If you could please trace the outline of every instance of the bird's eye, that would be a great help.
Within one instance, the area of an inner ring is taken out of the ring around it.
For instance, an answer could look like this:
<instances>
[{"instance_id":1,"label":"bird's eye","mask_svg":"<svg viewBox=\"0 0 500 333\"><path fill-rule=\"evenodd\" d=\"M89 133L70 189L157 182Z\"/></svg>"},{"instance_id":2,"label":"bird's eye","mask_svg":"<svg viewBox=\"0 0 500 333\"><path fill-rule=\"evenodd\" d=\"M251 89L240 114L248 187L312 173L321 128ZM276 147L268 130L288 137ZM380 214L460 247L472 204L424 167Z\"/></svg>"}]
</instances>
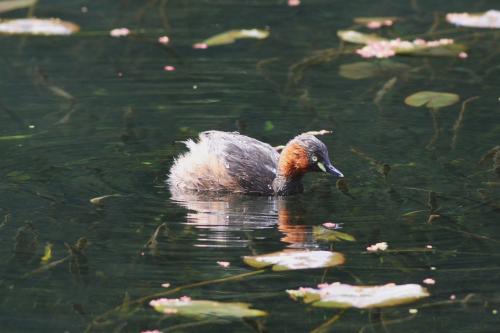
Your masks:
<instances>
[{"instance_id":1,"label":"bird's eye","mask_svg":"<svg viewBox=\"0 0 500 333\"><path fill-rule=\"evenodd\" d=\"M318 157L314 155L312 157L312 161L315 162L319 161L318 160Z\"/></svg>"}]
</instances>

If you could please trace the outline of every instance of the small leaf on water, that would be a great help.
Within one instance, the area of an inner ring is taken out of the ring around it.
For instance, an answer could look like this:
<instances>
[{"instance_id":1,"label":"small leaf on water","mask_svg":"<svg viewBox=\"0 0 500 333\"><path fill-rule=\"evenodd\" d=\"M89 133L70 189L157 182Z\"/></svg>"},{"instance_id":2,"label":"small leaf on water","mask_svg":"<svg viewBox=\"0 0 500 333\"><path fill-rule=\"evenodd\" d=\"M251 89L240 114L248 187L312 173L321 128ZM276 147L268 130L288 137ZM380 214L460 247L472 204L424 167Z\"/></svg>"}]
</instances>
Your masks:
<instances>
[{"instance_id":1,"label":"small leaf on water","mask_svg":"<svg viewBox=\"0 0 500 333\"><path fill-rule=\"evenodd\" d=\"M404 100L407 105L416 107L425 106L431 109L437 109L451 105L457 103L460 99L459 95L452 93L448 93L428 91L422 91L413 94L409 96Z\"/></svg>"},{"instance_id":2,"label":"small leaf on water","mask_svg":"<svg viewBox=\"0 0 500 333\"><path fill-rule=\"evenodd\" d=\"M122 195L118 194L112 194L108 195L105 195L97 197L92 198L89 200L91 204L96 205L101 205L103 204L103 200L112 197L119 197Z\"/></svg>"},{"instance_id":3,"label":"small leaf on water","mask_svg":"<svg viewBox=\"0 0 500 333\"><path fill-rule=\"evenodd\" d=\"M150 304L155 310L161 313L172 315L177 315L191 317L203 317L236 318L245 318L266 316L268 314L262 310L250 309L250 305L246 303L222 302L203 300L191 300L191 298L185 296L177 299L171 299L163 298L151 301Z\"/></svg>"},{"instance_id":4,"label":"small leaf on water","mask_svg":"<svg viewBox=\"0 0 500 333\"><path fill-rule=\"evenodd\" d=\"M74 23L57 19L48 19L27 18L23 19L0 20L0 34L13 35L40 35L49 36L53 35L56 36L69 35L79 31L80 27Z\"/></svg>"},{"instance_id":5,"label":"small leaf on water","mask_svg":"<svg viewBox=\"0 0 500 333\"><path fill-rule=\"evenodd\" d=\"M33 5L38 1L36 0L2 0L4 1L0 1L0 13L2 13L10 11L29 7Z\"/></svg>"},{"instance_id":6,"label":"small leaf on water","mask_svg":"<svg viewBox=\"0 0 500 333\"><path fill-rule=\"evenodd\" d=\"M273 271L278 271L304 269L331 267L343 264L345 261L343 254L337 252L323 251L312 251L288 249L283 251L255 256L247 256L243 257L244 262L248 265L258 269L271 266Z\"/></svg>"},{"instance_id":7,"label":"small leaf on water","mask_svg":"<svg viewBox=\"0 0 500 333\"><path fill-rule=\"evenodd\" d=\"M314 226L313 229L313 236L316 240L333 241L355 241L355 237L347 233L342 232L326 228L322 226Z\"/></svg>"},{"instance_id":8,"label":"small leaf on water","mask_svg":"<svg viewBox=\"0 0 500 333\"><path fill-rule=\"evenodd\" d=\"M372 42L383 41L388 40L376 34L368 34L362 33L352 30L340 30L336 32L338 36L341 40L348 42L358 44L367 44Z\"/></svg>"},{"instance_id":9,"label":"small leaf on water","mask_svg":"<svg viewBox=\"0 0 500 333\"><path fill-rule=\"evenodd\" d=\"M417 284L413 284L397 285L393 283L377 286L354 286L337 282L330 284L324 284L318 285L318 289L310 288L301 288L297 290L287 290L287 293L294 299L302 298L305 303L312 303L312 305L317 307L338 308L348 308L352 307L359 308L376 308L393 306L413 302L425 297L429 296L428 290Z\"/></svg>"},{"instance_id":10,"label":"small leaf on water","mask_svg":"<svg viewBox=\"0 0 500 333\"><path fill-rule=\"evenodd\" d=\"M52 250L53 244L51 243L47 243L44 249L44 255L41 259L42 264L47 264L52 258Z\"/></svg>"},{"instance_id":11,"label":"small leaf on water","mask_svg":"<svg viewBox=\"0 0 500 333\"><path fill-rule=\"evenodd\" d=\"M195 48L204 48L214 46L225 45L233 43L239 39L263 39L267 38L270 34L269 30L253 29L242 29L240 30L231 30L214 36L194 45Z\"/></svg>"},{"instance_id":12,"label":"small leaf on water","mask_svg":"<svg viewBox=\"0 0 500 333\"><path fill-rule=\"evenodd\" d=\"M389 60L383 60L376 63L372 62L364 61L346 64L342 64L339 69L339 75L345 78L356 80L369 78L381 76L393 76L396 74L401 73L410 69L411 67L405 64Z\"/></svg>"},{"instance_id":13,"label":"small leaf on water","mask_svg":"<svg viewBox=\"0 0 500 333\"><path fill-rule=\"evenodd\" d=\"M4 141L19 140L26 139L31 137L34 135L15 135L11 136L0 136L0 141Z\"/></svg>"},{"instance_id":14,"label":"small leaf on water","mask_svg":"<svg viewBox=\"0 0 500 333\"><path fill-rule=\"evenodd\" d=\"M392 26L398 19L398 17L391 16L393 17L357 17L353 19L354 23L359 24L365 25L367 27L371 29L375 29L380 28L384 26Z\"/></svg>"}]
</instances>

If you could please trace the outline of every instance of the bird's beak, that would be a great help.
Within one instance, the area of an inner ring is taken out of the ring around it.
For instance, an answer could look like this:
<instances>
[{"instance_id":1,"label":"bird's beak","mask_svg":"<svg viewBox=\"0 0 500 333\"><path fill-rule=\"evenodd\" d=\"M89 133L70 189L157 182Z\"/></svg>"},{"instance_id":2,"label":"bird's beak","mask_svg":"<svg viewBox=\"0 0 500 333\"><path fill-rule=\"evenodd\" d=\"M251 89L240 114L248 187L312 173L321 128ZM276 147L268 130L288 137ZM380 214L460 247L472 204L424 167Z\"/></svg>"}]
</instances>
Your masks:
<instances>
[{"instance_id":1,"label":"bird's beak","mask_svg":"<svg viewBox=\"0 0 500 333\"><path fill-rule=\"evenodd\" d=\"M337 169L330 163L327 162L326 164L322 162L318 162L317 165L323 172L329 173L340 178L343 178L344 176L342 172L341 172Z\"/></svg>"}]
</instances>

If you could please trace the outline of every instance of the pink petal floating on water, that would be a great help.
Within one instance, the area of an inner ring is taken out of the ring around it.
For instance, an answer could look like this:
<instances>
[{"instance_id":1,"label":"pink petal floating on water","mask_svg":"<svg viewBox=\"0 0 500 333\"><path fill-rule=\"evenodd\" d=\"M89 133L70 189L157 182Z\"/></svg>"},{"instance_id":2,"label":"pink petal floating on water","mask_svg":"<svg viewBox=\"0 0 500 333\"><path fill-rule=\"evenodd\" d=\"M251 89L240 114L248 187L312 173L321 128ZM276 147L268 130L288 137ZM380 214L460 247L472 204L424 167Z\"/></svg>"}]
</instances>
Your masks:
<instances>
[{"instance_id":1,"label":"pink petal floating on water","mask_svg":"<svg viewBox=\"0 0 500 333\"><path fill-rule=\"evenodd\" d=\"M424 284L433 285L435 284L435 280L431 278L427 278L423 280L423 282Z\"/></svg>"},{"instance_id":2,"label":"pink petal floating on water","mask_svg":"<svg viewBox=\"0 0 500 333\"><path fill-rule=\"evenodd\" d=\"M141 333L162 333L161 331L157 330L148 330L144 331L141 331Z\"/></svg>"},{"instance_id":3,"label":"pink petal floating on water","mask_svg":"<svg viewBox=\"0 0 500 333\"><path fill-rule=\"evenodd\" d=\"M169 43L170 40L168 36L162 36L158 38L158 43L165 45Z\"/></svg>"},{"instance_id":4,"label":"pink petal floating on water","mask_svg":"<svg viewBox=\"0 0 500 333\"><path fill-rule=\"evenodd\" d=\"M300 4L300 0L288 0L288 6L292 7L299 6Z\"/></svg>"},{"instance_id":5,"label":"pink petal floating on water","mask_svg":"<svg viewBox=\"0 0 500 333\"><path fill-rule=\"evenodd\" d=\"M169 288L170 287L170 283L164 283L160 285L165 288Z\"/></svg>"},{"instance_id":6,"label":"pink petal floating on water","mask_svg":"<svg viewBox=\"0 0 500 333\"><path fill-rule=\"evenodd\" d=\"M382 27L382 22L376 21L371 21L366 24L366 28L367 27L370 29L378 29Z\"/></svg>"},{"instance_id":7,"label":"pink petal floating on water","mask_svg":"<svg viewBox=\"0 0 500 333\"><path fill-rule=\"evenodd\" d=\"M336 229L340 228L340 225L337 223L330 222L326 222L322 224L325 228L332 229Z\"/></svg>"},{"instance_id":8,"label":"pink petal floating on water","mask_svg":"<svg viewBox=\"0 0 500 333\"><path fill-rule=\"evenodd\" d=\"M385 242L382 242L378 243L371 245L366 248L367 251L371 252L384 251L388 248L388 244Z\"/></svg>"},{"instance_id":9,"label":"pink petal floating on water","mask_svg":"<svg viewBox=\"0 0 500 333\"><path fill-rule=\"evenodd\" d=\"M193 45L193 48L196 49L207 49L208 47L208 45L204 43L197 43Z\"/></svg>"},{"instance_id":10,"label":"pink petal floating on water","mask_svg":"<svg viewBox=\"0 0 500 333\"><path fill-rule=\"evenodd\" d=\"M110 31L110 36L115 37L122 37L127 36L130 34L130 30L127 28L117 28Z\"/></svg>"},{"instance_id":11,"label":"pink petal floating on water","mask_svg":"<svg viewBox=\"0 0 500 333\"><path fill-rule=\"evenodd\" d=\"M170 65L165 65L163 69L166 71L175 71L176 69L175 67Z\"/></svg>"},{"instance_id":12,"label":"pink petal floating on water","mask_svg":"<svg viewBox=\"0 0 500 333\"><path fill-rule=\"evenodd\" d=\"M178 299L183 302L187 302L191 301L191 297L187 296L183 296Z\"/></svg>"},{"instance_id":13,"label":"pink petal floating on water","mask_svg":"<svg viewBox=\"0 0 500 333\"><path fill-rule=\"evenodd\" d=\"M367 44L367 45L360 49L355 52L364 58L374 58L372 57L381 58L386 58L394 56L396 53L393 46L387 41L378 41L380 42L375 42Z\"/></svg>"},{"instance_id":14,"label":"pink petal floating on water","mask_svg":"<svg viewBox=\"0 0 500 333\"><path fill-rule=\"evenodd\" d=\"M365 58L386 58L394 56L399 51L406 51L415 49L420 48L429 48L447 45L454 44L454 40L445 38L437 40L430 41L426 41L422 39L415 39L413 42L402 40L398 38L391 40L386 40L371 42L365 45L363 48L356 50L356 53Z\"/></svg>"},{"instance_id":15,"label":"pink petal floating on water","mask_svg":"<svg viewBox=\"0 0 500 333\"><path fill-rule=\"evenodd\" d=\"M432 249L434 247L431 245L426 245L427 250L428 249Z\"/></svg>"},{"instance_id":16,"label":"pink petal floating on water","mask_svg":"<svg viewBox=\"0 0 500 333\"><path fill-rule=\"evenodd\" d=\"M226 268L230 266L230 262L226 261L217 261L217 264L222 267Z\"/></svg>"},{"instance_id":17,"label":"pink petal floating on water","mask_svg":"<svg viewBox=\"0 0 500 333\"><path fill-rule=\"evenodd\" d=\"M452 296L451 294L449 298L451 299L449 300L455 300L456 299L456 295L452 294Z\"/></svg>"},{"instance_id":18,"label":"pink petal floating on water","mask_svg":"<svg viewBox=\"0 0 500 333\"><path fill-rule=\"evenodd\" d=\"M465 52L460 52L458 56L459 58L464 59L468 58L468 54Z\"/></svg>"}]
</instances>

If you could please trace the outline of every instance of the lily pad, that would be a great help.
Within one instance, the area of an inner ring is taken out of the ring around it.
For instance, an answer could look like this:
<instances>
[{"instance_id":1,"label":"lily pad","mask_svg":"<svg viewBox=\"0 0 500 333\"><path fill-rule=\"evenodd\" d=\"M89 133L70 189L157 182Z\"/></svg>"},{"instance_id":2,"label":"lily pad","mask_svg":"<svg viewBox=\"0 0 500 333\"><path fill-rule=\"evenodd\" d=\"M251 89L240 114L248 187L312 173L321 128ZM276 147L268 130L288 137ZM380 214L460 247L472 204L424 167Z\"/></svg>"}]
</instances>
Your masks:
<instances>
[{"instance_id":1,"label":"lily pad","mask_svg":"<svg viewBox=\"0 0 500 333\"><path fill-rule=\"evenodd\" d=\"M318 289L310 288L301 288L297 290L287 290L287 293L294 299L302 298L305 303L310 303L316 307L339 308L349 308L353 307L361 309L387 307L414 302L429 295L428 291L423 287L417 284L411 284L397 285L393 283L379 286L354 286L337 282L330 284L322 284L318 285Z\"/></svg>"},{"instance_id":2,"label":"lily pad","mask_svg":"<svg viewBox=\"0 0 500 333\"><path fill-rule=\"evenodd\" d=\"M339 75L345 78L356 80L369 78L381 76L393 76L396 74L409 70L411 67L405 64L389 60L384 60L376 63L372 62L364 61L346 64L341 65L339 69Z\"/></svg>"},{"instance_id":3,"label":"lily pad","mask_svg":"<svg viewBox=\"0 0 500 333\"><path fill-rule=\"evenodd\" d=\"M185 296L177 299L171 299L163 298L150 301L150 305L157 311L164 314L185 316L190 317L203 317L236 318L262 317L268 314L262 310L250 309L250 305L246 303L226 302L221 302L205 300L191 300L191 298Z\"/></svg>"},{"instance_id":4,"label":"lily pad","mask_svg":"<svg viewBox=\"0 0 500 333\"><path fill-rule=\"evenodd\" d=\"M343 264L345 262L345 258L343 254L337 252L323 251L312 251L288 249L283 251L255 256L245 256L243 259L246 264L258 269L271 266L273 271L278 271L319 268L331 267Z\"/></svg>"},{"instance_id":5,"label":"lily pad","mask_svg":"<svg viewBox=\"0 0 500 333\"><path fill-rule=\"evenodd\" d=\"M450 13L446 15L446 20L450 23L454 24L458 26L470 27L483 28L500 28L500 11L496 10L490 10L483 13Z\"/></svg>"},{"instance_id":6,"label":"lily pad","mask_svg":"<svg viewBox=\"0 0 500 333\"><path fill-rule=\"evenodd\" d=\"M202 45L206 47L225 45L233 43L239 39L263 39L267 38L270 34L269 30L253 29L242 29L240 30L232 30L216 35L205 40L195 45Z\"/></svg>"},{"instance_id":7,"label":"lily pad","mask_svg":"<svg viewBox=\"0 0 500 333\"><path fill-rule=\"evenodd\" d=\"M29 7L33 5L38 1L36 0L3 0L5 1L0 1L0 13L6 12L10 11Z\"/></svg>"},{"instance_id":8,"label":"lily pad","mask_svg":"<svg viewBox=\"0 0 500 333\"><path fill-rule=\"evenodd\" d=\"M70 35L80 30L79 26L71 22L61 20L52 18L50 19L26 18L22 19L0 20L0 34L15 35L42 35L46 36L57 35Z\"/></svg>"},{"instance_id":9,"label":"lily pad","mask_svg":"<svg viewBox=\"0 0 500 333\"><path fill-rule=\"evenodd\" d=\"M391 26L396 21L400 18L392 16L390 17L357 17L353 19L354 23L359 24L365 25L369 28L373 28L377 27L378 28L384 26Z\"/></svg>"},{"instance_id":10,"label":"lily pad","mask_svg":"<svg viewBox=\"0 0 500 333\"><path fill-rule=\"evenodd\" d=\"M338 37L342 40L348 42L358 44L366 44L374 42L382 41L386 41L387 39L375 34L368 34L362 33L352 30L341 30L337 31L337 33Z\"/></svg>"},{"instance_id":11,"label":"lily pad","mask_svg":"<svg viewBox=\"0 0 500 333\"><path fill-rule=\"evenodd\" d=\"M395 52L399 55L422 56L445 57L455 57L466 51L467 47L462 44L455 43L451 44L434 46L417 46L410 48L395 48Z\"/></svg>"},{"instance_id":12,"label":"lily pad","mask_svg":"<svg viewBox=\"0 0 500 333\"><path fill-rule=\"evenodd\" d=\"M410 106L418 107L425 106L431 109L437 109L441 108L457 103L460 99L459 95L453 93L449 93L428 91L423 91L412 94L405 99L405 103Z\"/></svg>"},{"instance_id":13,"label":"lily pad","mask_svg":"<svg viewBox=\"0 0 500 333\"><path fill-rule=\"evenodd\" d=\"M355 237L347 233L342 232L326 228L322 226L314 226L313 229L313 235L316 240L331 241L355 241Z\"/></svg>"}]
</instances>

